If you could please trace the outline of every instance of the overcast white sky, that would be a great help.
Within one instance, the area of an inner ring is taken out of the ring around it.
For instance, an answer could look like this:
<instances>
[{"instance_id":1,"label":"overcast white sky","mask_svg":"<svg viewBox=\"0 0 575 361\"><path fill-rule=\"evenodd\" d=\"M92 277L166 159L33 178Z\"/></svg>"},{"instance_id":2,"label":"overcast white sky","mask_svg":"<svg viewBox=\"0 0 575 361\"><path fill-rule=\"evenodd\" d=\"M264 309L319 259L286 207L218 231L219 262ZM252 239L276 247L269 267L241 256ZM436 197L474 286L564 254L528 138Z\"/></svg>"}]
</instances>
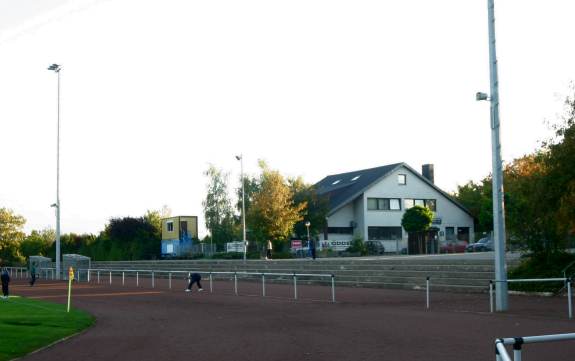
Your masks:
<instances>
[{"instance_id":1,"label":"overcast white sky","mask_svg":"<svg viewBox=\"0 0 575 361\"><path fill-rule=\"evenodd\" d=\"M289 176L302 176L311 184L327 175L404 161L418 170L423 163L435 163L436 183L447 192L490 173L491 159L488 103L474 101L475 91L489 91L486 0L406 0L402 1L362 0L215 0L0 0L0 207L8 207L27 218L26 230L55 227L54 210L49 207L56 199L56 74L45 69L52 63L62 63L61 178L62 232L99 232L112 216L142 216L146 210L168 205L175 215L199 215L203 227L201 202L205 194L206 179L202 173L210 163L230 172L234 187L240 170L234 154L244 152L246 173L257 173L257 159L265 159L271 167ZM575 49L573 45L575 0L496 0L503 155L505 162L533 151L550 133L543 120L554 120L575 76Z\"/></svg>"}]
</instances>

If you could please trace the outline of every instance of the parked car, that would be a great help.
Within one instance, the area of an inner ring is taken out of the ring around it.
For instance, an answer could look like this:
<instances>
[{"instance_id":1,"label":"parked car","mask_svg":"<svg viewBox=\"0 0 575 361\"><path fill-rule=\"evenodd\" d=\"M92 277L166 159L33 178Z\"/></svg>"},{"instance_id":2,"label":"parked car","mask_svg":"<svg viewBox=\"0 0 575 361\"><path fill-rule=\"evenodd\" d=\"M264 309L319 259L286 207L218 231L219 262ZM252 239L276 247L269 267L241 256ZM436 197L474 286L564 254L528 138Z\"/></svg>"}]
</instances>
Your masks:
<instances>
[{"instance_id":1,"label":"parked car","mask_svg":"<svg viewBox=\"0 0 575 361\"><path fill-rule=\"evenodd\" d=\"M463 253L466 249L468 242L463 240L448 240L446 241L440 245L440 253Z\"/></svg>"},{"instance_id":2,"label":"parked car","mask_svg":"<svg viewBox=\"0 0 575 361\"><path fill-rule=\"evenodd\" d=\"M474 243L469 244L464 251L469 252L478 252L493 251L493 240L490 238L483 238L478 241Z\"/></svg>"}]
</instances>

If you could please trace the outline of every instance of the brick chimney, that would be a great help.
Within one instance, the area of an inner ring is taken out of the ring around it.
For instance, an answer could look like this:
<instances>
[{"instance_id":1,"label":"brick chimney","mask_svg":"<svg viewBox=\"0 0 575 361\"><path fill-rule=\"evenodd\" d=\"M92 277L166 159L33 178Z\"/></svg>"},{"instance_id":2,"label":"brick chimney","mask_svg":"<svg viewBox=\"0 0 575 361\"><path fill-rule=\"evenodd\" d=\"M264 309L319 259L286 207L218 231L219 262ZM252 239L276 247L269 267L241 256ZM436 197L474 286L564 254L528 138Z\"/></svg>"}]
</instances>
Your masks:
<instances>
[{"instance_id":1,"label":"brick chimney","mask_svg":"<svg viewBox=\"0 0 575 361\"><path fill-rule=\"evenodd\" d=\"M432 183L434 183L434 165L432 164L423 164L422 167L422 176L428 180Z\"/></svg>"}]
</instances>

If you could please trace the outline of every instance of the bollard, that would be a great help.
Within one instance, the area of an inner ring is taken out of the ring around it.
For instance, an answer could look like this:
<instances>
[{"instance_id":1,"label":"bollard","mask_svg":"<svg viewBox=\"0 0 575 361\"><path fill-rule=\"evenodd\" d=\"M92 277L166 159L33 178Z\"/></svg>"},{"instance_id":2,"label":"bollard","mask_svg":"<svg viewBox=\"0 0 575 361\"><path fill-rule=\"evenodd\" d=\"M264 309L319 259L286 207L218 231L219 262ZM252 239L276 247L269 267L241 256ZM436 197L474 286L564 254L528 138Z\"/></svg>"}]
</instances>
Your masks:
<instances>
[{"instance_id":1,"label":"bollard","mask_svg":"<svg viewBox=\"0 0 575 361\"><path fill-rule=\"evenodd\" d=\"M297 277L295 273L293 274L294 288L294 299L298 300L297 299Z\"/></svg>"},{"instance_id":2,"label":"bollard","mask_svg":"<svg viewBox=\"0 0 575 361\"><path fill-rule=\"evenodd\" d=\"M152 280L152 288L155 288L155 275L154 271L151 272Z\"/></svg>"},{"instance_id":3,"label":"bollard","mask_svg":"<svg viewBox=\"0 0 575 361\"><path fill-rule=\"evenodd\" d=\"M430 294L429 296L430 288L430 276L426 277L426 308L429 309L430 307Z\"/></svg>"},{"instance_id":4,"label":"bollard","mask_svg":"<svg viewBox=\"0 0 575 361\"><path fill-rule=\"evenodd\" d=\"M265 282L265 274L263 273L261 274L262 278L262 296L265 297L266 297Z\"/></svg>"},{"instance_id":5,"label":"bollard","mask_svg":"<svg viewBox=\"0 0 575 361\"><path fill-rule=\"evenodd\" d=\"M335 297L335 275L333 274L331 275L332 291L332 303L334 303L336 302Z\"/></svg>"},{"instance_id":6,"label":"bollard","mask_svg":"<svg viewBox=\"0 0 575 361\"><path fill-rule=\"evenodd\" d=\"M125 283L125 271L122 271L122 284L124 287Z\"/></svg>"},{"instance_id":7,"label":"bollard","mask_svg":"<svg viewBox=\"0 0 575 361\"><path fill-rule=\"evenodd\" d=\"M169 289L173 288L172 287L171 282L171 272L169 272Z\"/></svg>"},{"instance_id":8,"label":"bollard","mask_svg":"<svg viewBox=\"0 0 575 361\"><path fill-rule=\"evenodd\" d=\"M212 272L209 273L210 285L210 293L214 292L213 291L213 283Z\"/></svg>"},{"instance_id":9,"label":"bollard","mask_svg":"<svg viewBox=\"0 0 575 361\"><path fill-rule=\"evenodd\" d=\"M492 280L490 280L489 283L489 297L490 309L490 313L493 313L493 297L494 285Z\"/></svg>"},{"instance_id":10,"label":"bollard","mask_svg":"<svg viewBox=\"0 0 575 361\"><path fill-rule=\"evenodd\" d=\"M234 285L235 295L238 295L237 284L237 272L234 272Z\"/></svg>"},{"instance_id":11,"label":"bollard","mask_svg":"<svg viewBox=\"0 0 575 361\"><path fill-rule=\"evenodd\" d=\"M572 304L572 280L570 277L567 281L568 297L568 315L569 319L572 319L573 317Z\"/></svg>"},{"instance_id":12,"label":"bollard","mask_svg":"<svg viewBox=\"0 0 575 361\"><path fill-rule=\"evenodd\" d=\"M139 272L136 272L136 285L138 288L139 284Z\"/></svg>"}]
</instances>

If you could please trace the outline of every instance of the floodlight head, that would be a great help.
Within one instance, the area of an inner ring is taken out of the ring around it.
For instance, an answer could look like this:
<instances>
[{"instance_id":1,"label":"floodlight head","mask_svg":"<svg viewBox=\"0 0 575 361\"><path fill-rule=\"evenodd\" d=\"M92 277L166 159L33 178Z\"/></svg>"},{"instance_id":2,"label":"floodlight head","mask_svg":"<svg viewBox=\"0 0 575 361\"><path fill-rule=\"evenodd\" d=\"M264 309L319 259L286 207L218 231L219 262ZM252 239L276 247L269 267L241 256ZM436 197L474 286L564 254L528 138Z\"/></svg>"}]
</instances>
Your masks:
<instances>
[{"instance_id":1,"label":"floodlight head","mask_svg":"<svg viewBox=\"0 0 575 361\"><path fill-rule=\"evenodd\" d=\"M476 95L476 101L481 101L488 100L489 98L488 94L481 92L477 92Z\"/></svg>"},{"instance_id":2,"label":"floodlight head","mask_svg":"<svg viewBox=\"0 0 575 361\"><path fill-rule=\"evenodd\" d=\"M55 64L56 63L52 64L46 69L51 70L57 72L59 72L61 69L61 65Z\"/></svg>"},{"instance_id":3,"label":"floodlight head","mask_svg":"<svg viewBox=\"0 0 575 361\"><path fill-rule=\"evenodd\" d=\"M305 226L308 227L312 224L308 221L306 221Z\"/></svg>"},{"instance_id":4,"label":"floodlight head","mask_svg":"<svg viewBox=\"0 0 575 361\"><path fill-rule=\"evenodd\" d=\"M238 160L241 160L242 156L240 155L241 156L237 155L234 157Z\"/></svg>"},{"instance_id":5,"label":"floodlight head","mask_svg":"<svg viewBox=\"0 0 575 361\"><path fill-rule=\"evenodd\" d=\"M53 207L57 208L58 206L58 204L56 203L53 204L49 207Z\"/></svg>"}]
</instances>

